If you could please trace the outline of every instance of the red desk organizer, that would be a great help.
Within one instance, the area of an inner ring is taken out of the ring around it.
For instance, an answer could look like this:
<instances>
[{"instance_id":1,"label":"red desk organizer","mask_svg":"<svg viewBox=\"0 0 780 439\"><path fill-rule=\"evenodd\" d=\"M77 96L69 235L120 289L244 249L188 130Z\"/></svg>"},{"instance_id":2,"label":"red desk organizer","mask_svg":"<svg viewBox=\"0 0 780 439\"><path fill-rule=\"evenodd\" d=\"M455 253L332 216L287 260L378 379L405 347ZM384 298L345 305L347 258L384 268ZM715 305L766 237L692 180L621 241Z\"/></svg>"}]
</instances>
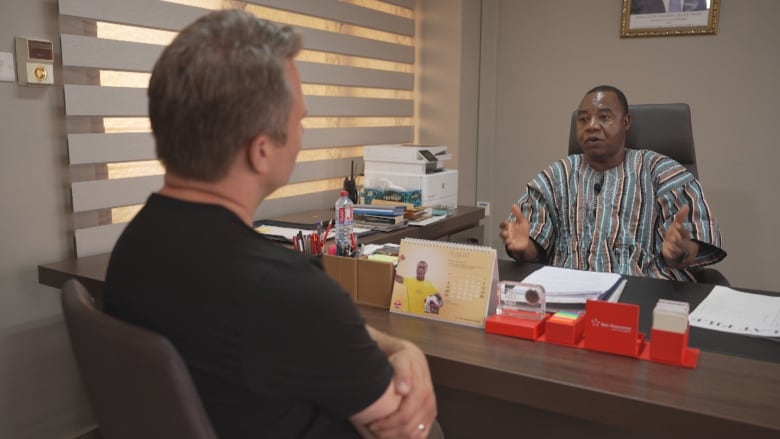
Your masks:
<instances>
[{"instance_id":1,"label":"red desk organizer","mask_svg":"<svg viewBox=\"0 0 780 439\"><path fill-rule=\"evenodd\" d=\"M563 317L558 317L561 313L556 313L547 319L546 326L546 330L544 336L544 341L551 343L567 345L575 345L579 344L583 337L585 319L583 314L579 314L576 318L572 318L571 313L562 313Z\"/></svg>"},{"instance_id":2,"label":"red desk organizer","mask_svg":"<svg viewBox=\"0 0 780 439\"><path fill-rule=\"evenodd\" d=\"M534 340L538 339L545 332L545 323L549 316L547 318L535 320L501 315L494 315L486 318L485 332L527 339Z\"/></svg>"},{"instance_id":3,"label":"red desk organizer","mask_svg":"<svg viewBox=\"0 0 780 439\"><path fill-rule=\"evenodd\" d=\"M682 334L665 331L653 330L651 342L645 342L645 334L638 332L639 310L638 305L588 300L585 314L571 324L567 324L559 319L551 319L552 314L541 320L533 320L507 316L494 315L486 318L485 332L551 343L615 354L677 366L696 368L701 350L688 347L688 329ZM584 328L582 339L578 341L578 328Z\"/></svg>"},{"instance_id":4,"label":"red desk organizer","mask_svg":"<svg viewBox=\"0 0 780 439\"><path fill-rule=\"evenodd\" d=\"M674 365L682 366L695 369L700 355L700 350L688 347L689 327L683 334L653 329L651 332L651 339L647 347L642 353L642 359Z\"/></svg>"},{"instance_id":5,"label":"red desk organizer","mask_svg":"<svg viewBox=\"0 0 780 439\"><path fill-rule=\"evenodd\" d=\"M584 347L588 349L638 358L644 345L644 333L638 332L639 312L639 306L634 304L617 303L593 300L588 300L586 304L585 339Z\"/></svg>"}]
</instances>

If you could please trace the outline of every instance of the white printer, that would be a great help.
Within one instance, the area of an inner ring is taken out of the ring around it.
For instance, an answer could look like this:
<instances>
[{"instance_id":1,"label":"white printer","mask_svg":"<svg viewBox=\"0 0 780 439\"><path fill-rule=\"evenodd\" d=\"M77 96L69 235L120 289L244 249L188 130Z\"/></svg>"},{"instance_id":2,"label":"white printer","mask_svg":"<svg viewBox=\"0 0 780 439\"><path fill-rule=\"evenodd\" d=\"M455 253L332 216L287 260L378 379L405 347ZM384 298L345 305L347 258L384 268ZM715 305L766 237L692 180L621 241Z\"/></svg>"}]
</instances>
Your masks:
<instances>
[{"instance_id":1,"label":"white printer","mask_svg":"<svg viewBox=\"0 0 780 439\"><path fill-rule=\"evenodd\" d=\"M364 149L364 196L369 195L365 198L379 198L397 201L412 202L414 205L457 207L458 171L444 168L443 162L453 157L447 153L447 147L439 145L420 145L396 144L367 146Z\"/></svg>"}]
</instances>

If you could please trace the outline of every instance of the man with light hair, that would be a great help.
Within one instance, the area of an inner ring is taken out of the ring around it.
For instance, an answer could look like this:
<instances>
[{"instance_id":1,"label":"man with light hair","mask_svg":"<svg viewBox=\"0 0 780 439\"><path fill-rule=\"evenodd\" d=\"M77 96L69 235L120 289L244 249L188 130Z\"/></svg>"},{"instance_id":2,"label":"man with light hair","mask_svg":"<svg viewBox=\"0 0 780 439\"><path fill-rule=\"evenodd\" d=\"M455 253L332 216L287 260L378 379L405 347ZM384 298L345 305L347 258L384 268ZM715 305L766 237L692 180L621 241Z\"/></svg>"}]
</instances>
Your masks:
<instances>
[{"instance_id":1,"label":"man with light hair","mask_svg":"<svg viewBox=\"0 0 780 439\"><path fill-rule=\"evenodd\" d=\"M263 200L288 181L301 147L302 121L307 111L295 58L301 47L300 35L291 28L262 20L238 9L212 12L185 28L163 52L153 70L148 90L149 112L158 156L166 170L163 187L151 196L120 237L111 256L106 279L105 308L109 314L154 331L170 339L185 360L219 438L270 437L318 438L341 437L401 437L424 438L441 432L435 422L436 404L425 355L415 345L369 328L347 294L311 260L254 232L252 216Z\"/></svg>"}]
</instances>

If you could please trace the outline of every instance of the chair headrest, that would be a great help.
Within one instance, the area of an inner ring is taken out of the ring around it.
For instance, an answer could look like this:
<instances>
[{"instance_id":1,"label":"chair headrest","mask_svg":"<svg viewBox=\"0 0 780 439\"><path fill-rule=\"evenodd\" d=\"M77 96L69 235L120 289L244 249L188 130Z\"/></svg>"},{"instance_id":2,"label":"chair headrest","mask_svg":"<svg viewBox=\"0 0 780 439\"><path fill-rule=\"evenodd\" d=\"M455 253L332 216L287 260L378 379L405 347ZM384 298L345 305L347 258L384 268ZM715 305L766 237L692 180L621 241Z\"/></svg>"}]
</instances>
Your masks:
<instances>
[{"instance_id":1,"label":"chair headrest","mask_svg":"<svg viewBox=\"0 0 780 439\"><path fill-rule=\"evenodd\" d=\"M686 167L698 178L697 171L690 108L688 104L682 103L671 103L667 104L646 104L630 105L631 125L627 133L626 147L636 149L647 149L655 151L674 159ZM568 154L577 154L582 152L576 136L576 119L577 111L572 112Z\"/></svg>"}]
</instances>

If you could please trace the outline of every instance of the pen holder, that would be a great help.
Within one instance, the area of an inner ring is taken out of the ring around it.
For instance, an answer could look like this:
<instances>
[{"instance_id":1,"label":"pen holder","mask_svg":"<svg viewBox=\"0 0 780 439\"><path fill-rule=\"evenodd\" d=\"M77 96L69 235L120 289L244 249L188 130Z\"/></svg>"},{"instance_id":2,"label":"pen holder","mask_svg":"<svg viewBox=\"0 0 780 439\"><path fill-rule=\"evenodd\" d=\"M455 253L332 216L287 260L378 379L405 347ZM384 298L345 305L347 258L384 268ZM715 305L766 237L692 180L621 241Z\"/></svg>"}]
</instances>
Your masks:
<instances>
[{"instance_id":1,"label":"pen holder","mask_svg":"<svg viewBox=\"0 0 780 439\"><path fill-rule=\"evenodd\" d=\"M691 368L696 368L700 354L700 350L688 347L689 328L686 328L685 333L679 333L654 329L651 330L651 338L647 349L648 353L647 358L652 361Z\"/></svg>"},{"instance_id":2,"label":"pen holder","mask_svg":"<svg viewBox=\"0 0 780 439\"><path fill-rule=\"evenodd\" d=\"M387 309L389 308L394 276L394 268L392 263L381 261L377 261L360 258L343 257L328 255L322 255L322 261L325 272L341 286L350 296L355 303Z\"/></svg>"},{"instance_id":3,"label":"pen holder","mask_svg":"<svg viewBox=\"0 0 780 439\"><path fill-rule=\"evenodd\" d=\"M649 348L650 359L654 361L658 361L674 363L681 363L684 357L685 352L688 346L688 328L683 334L653 329L651 331L651 344Z\"/></svg>"}]
</instances>

